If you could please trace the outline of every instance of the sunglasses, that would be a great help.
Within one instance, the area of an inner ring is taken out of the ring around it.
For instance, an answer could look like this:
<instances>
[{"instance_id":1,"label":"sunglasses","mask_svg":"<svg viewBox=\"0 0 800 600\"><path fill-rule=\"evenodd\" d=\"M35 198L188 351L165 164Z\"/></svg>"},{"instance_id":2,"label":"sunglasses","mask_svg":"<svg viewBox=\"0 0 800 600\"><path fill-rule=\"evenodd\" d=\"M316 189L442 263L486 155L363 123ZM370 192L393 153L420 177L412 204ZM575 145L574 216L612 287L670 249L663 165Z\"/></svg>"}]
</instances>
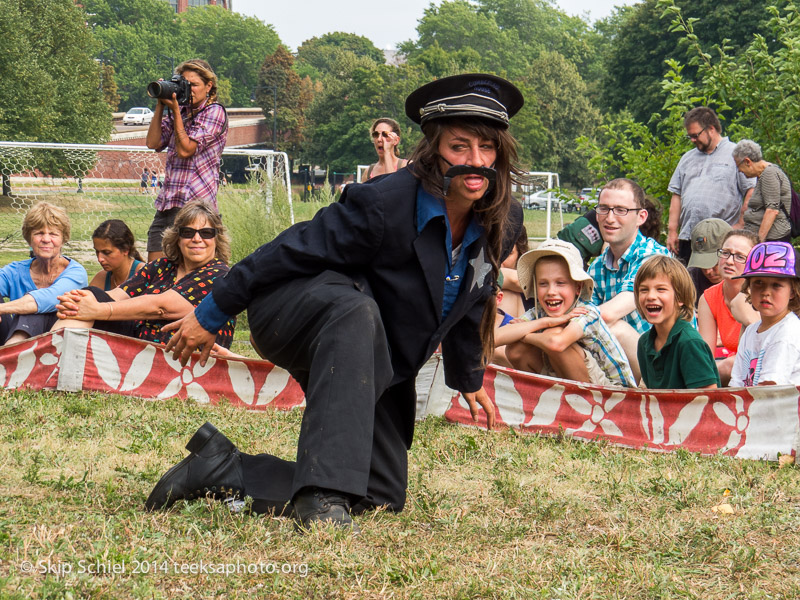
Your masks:
<instances>
[{"instance_id":1,"label":"sunglasses","mask_svg":"<svg viewBox=\"0 0 800 600\"><path fill-rule=\"evenodd\" d=\"M190 227L179 227L179 237L186 239L193 239L198 233L202 239L211 239L215 237L217 233L216 228L207 227L199 229L195 229Z\"/></svg>"},{"instance_id":2,"label":"sunglasses","mask_svg":"<svg viewBox=\"0 0 800 600\"><path fill-rule=\"evenodd\" d=\"M392 133L394 132L384 131L380 132L378 131L373 131L371 135L373 139L379 139L377 138L382 137L385 139L389 139L390 135L394 134Z\"/></svg>"}]
</instances>

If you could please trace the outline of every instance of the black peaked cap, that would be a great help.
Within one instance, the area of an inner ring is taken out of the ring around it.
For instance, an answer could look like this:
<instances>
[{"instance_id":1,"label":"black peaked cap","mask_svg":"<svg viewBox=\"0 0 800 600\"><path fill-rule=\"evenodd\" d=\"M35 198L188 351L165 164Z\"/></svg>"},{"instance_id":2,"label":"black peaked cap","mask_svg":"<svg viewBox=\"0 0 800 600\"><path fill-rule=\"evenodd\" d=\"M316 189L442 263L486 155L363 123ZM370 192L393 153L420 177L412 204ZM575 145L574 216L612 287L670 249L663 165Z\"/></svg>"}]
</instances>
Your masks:
<instances>
[{"instance_id":1,"label":"black peaked cap","mask_svg":"<svg viewBox=\"0 0 800 600\"><path fill-rule=\"evenodd\" d=\"M421 125L433 119L452 117L475 117L487 119L508 127L509 118L516 114L524 104L524 99L518 88L508 81L495 75L475 73L452 76L436 80L420 87L407 97L405 107L407 116L413 121Z\"/></svg>"}]
</instances>

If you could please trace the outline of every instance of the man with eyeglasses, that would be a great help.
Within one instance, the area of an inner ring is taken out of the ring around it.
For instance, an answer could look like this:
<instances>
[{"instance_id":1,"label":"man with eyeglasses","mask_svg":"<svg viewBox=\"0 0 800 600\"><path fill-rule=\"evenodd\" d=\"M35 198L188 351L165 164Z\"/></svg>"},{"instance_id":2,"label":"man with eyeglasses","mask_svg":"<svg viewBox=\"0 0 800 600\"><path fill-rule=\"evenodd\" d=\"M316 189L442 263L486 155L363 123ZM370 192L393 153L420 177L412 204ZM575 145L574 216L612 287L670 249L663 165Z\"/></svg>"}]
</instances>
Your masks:
<instances>
[{"instance_id":1,"label":"man with eyeglasses","mask_svg":"<svg viewBox=\"0 0 800 600\"><path fill-rule=\"evenodd\" d=\"M737 228L743 227L743 216L757 179L749 179L739 172L731 154L736 145L726 137L721 137L721 124L715 112L710 108L702 106L689 110L683 118L688 139L696 146L683 155L671 178L668 189L672 194L669 215L667 246L685 265L691 256L691 231L701 221L708 218L718 218Z\"/></svg>"},{"instance_id":2,"label":"man with eyeglasses","mask_svg":"<svg viewBox=\"0 0 800 600\"><path fill-rule=\"evenodd\" d=\"M600 309L601 315L625 351L637 381L641 378L637 355L637 346L640 335L650 329L649 323L636 311L633 288L636 274L643 261L650 256L658 254L668 255L669 251L653 239L645 236L639 231L639 227L647 220L648 212L645 207L645 195L643 189L635 182L629 179L620 178L608 182L602 189L595 209L601 235L608 246L590 266L588 271L595 283L592 300Z\"/></svg>"}]
</instances>

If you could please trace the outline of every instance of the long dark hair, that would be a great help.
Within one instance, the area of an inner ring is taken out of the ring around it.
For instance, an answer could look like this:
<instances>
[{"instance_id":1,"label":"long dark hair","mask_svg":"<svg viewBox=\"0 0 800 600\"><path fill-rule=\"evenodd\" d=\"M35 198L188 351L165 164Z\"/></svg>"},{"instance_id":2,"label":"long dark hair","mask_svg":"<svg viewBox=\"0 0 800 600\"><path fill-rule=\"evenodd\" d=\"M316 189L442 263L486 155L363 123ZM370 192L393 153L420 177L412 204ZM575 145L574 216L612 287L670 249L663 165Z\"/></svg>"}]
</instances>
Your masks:
<instances>
[{"instance_id":1,"label":"long dark hair","mask_svg":"<svg viewBox=\"0 0 800 600\"><path fill-rule=\"evenodd\" d=\"M144 262L144 259L135 247L135 239L133 233L124 221L117 219L111 219L103 222L98 226L92 235L92 239L102 239L107 240L116 248L123 252L126 252L135 259Z\"/></svg>"},{"instance_id":2,"label":"long dark hair","mask_svg":"<svg viewBox=\"0 0 800 600\"><path fill-rule=\"evenodd\" d=\"M512 201L511 190L512 181L522 181L522 172L515 164L517 158L516 141L507 129L493 126L483 119L467 117L457 118L433 119L423 126L424 137L418 144L409 160L409 168L427 192L443 200L443 173L440 167L438 147L442 136L448 129L459 128L479 138L494 141L497 152L494 167L496 174L495 184L491 190L473 205L473 211L486 233L488 254L488 259L492 267L492 280L496 282L503 253L504 235L509 226L509 214ZM494 352L494 331L497 288L495 284L493 296L486 305L480 327L480 333L483 347L482 366L487 365Z\"/></svg>"}]
</instances>

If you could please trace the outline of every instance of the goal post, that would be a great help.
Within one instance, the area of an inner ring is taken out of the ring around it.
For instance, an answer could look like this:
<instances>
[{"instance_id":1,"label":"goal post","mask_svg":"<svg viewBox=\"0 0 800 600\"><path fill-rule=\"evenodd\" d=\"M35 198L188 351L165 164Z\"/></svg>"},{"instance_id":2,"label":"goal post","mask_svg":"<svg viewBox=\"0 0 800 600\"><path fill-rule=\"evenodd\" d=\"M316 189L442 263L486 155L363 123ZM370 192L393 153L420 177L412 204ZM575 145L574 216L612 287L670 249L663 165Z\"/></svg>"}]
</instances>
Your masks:
<instances>
[{"instance_id":1,"label":"goal post","mask_svg":"<svg viewBox=\"0 0 800 600\"><path fill-rule=\"evenodd\" d=\"M112 218L123 219L132 230L141 249L155 211L154 201L164 177L166 153L158 153L141 146L15 142L0 142L0 179L3 185L0 200L0 248L4 253L27 252L27 245L21 237L21 227L25 212L38 201L46 201L64 208L69 215L72 229L69 251L93 255L91 234L102 221ZM225 206L237 206L246 201L263 202L263 214L270 216L276 193L280 193L288 201L291 224L294 220L288 159L285 153L266 150L227 148L223 151L217 201L225 223Z\"/></svg>"}]
</instances>

